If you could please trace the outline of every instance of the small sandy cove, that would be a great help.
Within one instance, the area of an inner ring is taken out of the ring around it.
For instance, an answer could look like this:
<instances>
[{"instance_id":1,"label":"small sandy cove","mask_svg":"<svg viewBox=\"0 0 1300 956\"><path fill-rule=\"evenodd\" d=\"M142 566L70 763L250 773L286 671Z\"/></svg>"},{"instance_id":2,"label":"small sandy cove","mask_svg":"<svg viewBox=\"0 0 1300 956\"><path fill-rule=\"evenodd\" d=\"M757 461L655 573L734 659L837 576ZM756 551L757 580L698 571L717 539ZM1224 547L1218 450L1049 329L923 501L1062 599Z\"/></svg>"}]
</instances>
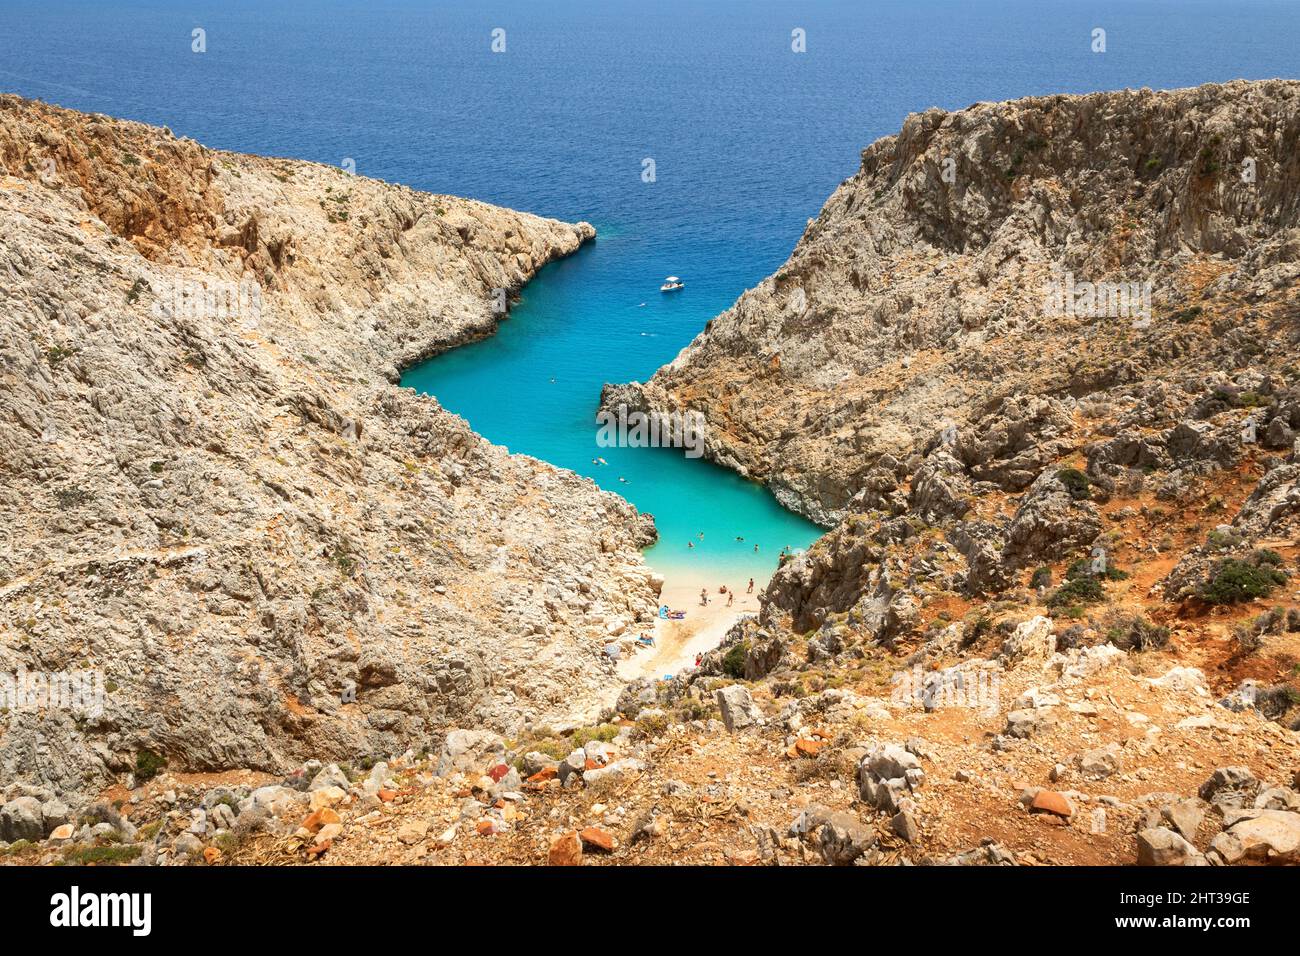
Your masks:
<instances>
[{"instance_id":1,"label":"small sandy cove","mask_svg":"<svg viewBox=\"0 0 1300 956\"><path fill-rule=\"evenodd\" d=\"M755 579L754 594L745 593L749 577L730 577L724 572L674 570L666 575L659 603L675 611L686 611L686 618L679 620L657 619L654 634L656 647L642 648L618 663L619 677L629 681L642 677L662 678L676 673L683 668L694 666L696 655L717 647L733 624L743 615L757 613L758 607L757 596L767 581ZM732 607L727 607L727 596L717 590L723 585L736 590ZM700 588L708 590L709 605L700 606Z\"/></svg>"}]
</instances>

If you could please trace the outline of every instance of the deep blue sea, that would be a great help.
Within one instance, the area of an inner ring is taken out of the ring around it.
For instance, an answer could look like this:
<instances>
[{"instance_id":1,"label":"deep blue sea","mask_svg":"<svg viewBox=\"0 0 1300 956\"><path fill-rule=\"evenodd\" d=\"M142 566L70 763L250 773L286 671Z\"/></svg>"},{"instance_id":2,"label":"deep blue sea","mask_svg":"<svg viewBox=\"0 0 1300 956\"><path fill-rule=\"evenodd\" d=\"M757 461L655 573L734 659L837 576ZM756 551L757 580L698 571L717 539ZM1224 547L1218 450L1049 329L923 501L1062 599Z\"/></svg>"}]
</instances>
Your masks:
<instances>
[{"instance_id":1,"label":"deep blue sea","mask_svg":"<svg viewBox=\"0 0 1300 956\"><path fill-rule=\"evenodd\" d=\"M215 147L339 164L350 157L364 175L597 225L598 243L542 272L494 338L438 358L407 377L496 442L586 474L656 515L663 539L649 557L660 567L707 561L757 575L770 571L782 546L804 547L818 530L779 508L766 492L716 467L659 449L597 449L593 416L602 383L646 378L690 341L706 321L779 266L835 186L856 171L860 150L917 110L1039 94L1300 75L1300 4L1291 0L987 0L546 0L433 2L429 0L212 0L0 0L0 90L162 125ZM664 296L657 287L670 272L687 279L685 291ZM1091 52L1093 29L1106 30L1106 52ZM207 52L191 52L194 29L205 30ZM806 53L791 50L794 29L806 31ZM505 52L491 51L495 29L505 30ZM643 182L644 160L654 160L655 182Z\"/></svg>"}]
</instances>

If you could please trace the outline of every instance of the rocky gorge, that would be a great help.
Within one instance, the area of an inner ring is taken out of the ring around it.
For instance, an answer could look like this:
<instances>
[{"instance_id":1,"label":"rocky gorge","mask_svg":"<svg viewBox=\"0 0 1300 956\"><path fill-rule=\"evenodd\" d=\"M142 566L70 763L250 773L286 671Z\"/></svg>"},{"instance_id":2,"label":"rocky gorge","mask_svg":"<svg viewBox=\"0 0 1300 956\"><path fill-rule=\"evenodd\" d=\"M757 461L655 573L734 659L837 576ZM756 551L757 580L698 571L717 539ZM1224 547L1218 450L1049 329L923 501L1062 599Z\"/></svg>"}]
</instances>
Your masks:
<instances>
[{"instance_id":1,"label":"rocky gorge","mask_svg":"<svg viewBox=\"0 0 1300 956\"><path fill-rule=\"evenodd\" d=\"M705 415L707 456L769 486L782 501L830 529L808 552L790 556L721 646L672 679L634 681L595 717L562 720L564 686L597 686L606 671L563 669L598 652L602 636L641 624L657 584L634 556L652 530L617 499L546 466L493 449L427 400L390 390L387 362L491 327L484 290L518 287L533 266L582 239L573 228L493 210L487 250L441 222L486 207L413 194L298 163L284 176L326 205L324 220L293 205L300 235L263 209L255 229L237 212L208 227L187 203L157 207L179 234L167 262L250 261L287 317L221 352L211 330L140 332L100 360L149 357L129 392L101 383L63 326L89 333L110 318L64 288L43 256L88 257L84 210L39 181L46 123L5 121L0 160L33 169L6 179L8 274L27 282L20 370L35 366L13 455L32 475L4 504L20 532L0 595L12 609L5 667L98 662L146 713L124 712L58 737L107 786L78 812L60 781L36 777L6 788L0 822L9 860L201 864L1244 865L1300 863L1300 283L1300 83L1281 80L1030 99L909 115L900 133L870 145L779 271L742 297L649 382L608 385L603 404ZM125 298L161 254L144 198L99 214L97 293ZM45 410L63 377L98 396L82 420L63 410L50 435L77 434L80 472L41 484L65 459L49 460ZM114 490L134 503L117 525L70 491L63 509L49 489L85 487L96 440L112 451ZM216 174L223 200L285 189L271 162L162 141L240 171ZM217 754L181 711L232 680L240 721L214 696L202 716L244 732ZM421 221L446 242L393 239L376 224L387 203L445 210ZM295 533L252 523L251 473L294 509ZM155 530L117 563L80 558L111 531L127 542L144 514ZM416 544L388 509L402 489L442 544ZM258 402L286 379L312 399L264 419ZM233 653L282 668L271 687L240 684ZM493 564L521 527L551 535L543 549ZM30 744L53 725L11 714L3 741ZM241 467L217 468L241 432L217 414L251 416ZM153 405L170 413L147 456L121 452L149 439ZM446 283L408 289L410 256ZM275 455L331 480L307 488ZM465 322L429 320L426 302L446 302ZM373 258L360 253L352 229L379 230ZM227 551L215 544L228 526L256 529ZM356 681L357 704L336 703L340 678ZM429 677L455 694L416 693L410 682ZM216 498L211 515L173 488ZM339 520L364 550L326 534ZM186 455L157 447L197 433ZM242 355L250 372L211 378ZM130 764L154 747L172 762ZM13 102L17 120L46 108ZM350 188L341 221L335 182ZM194 336L205 362L185 363Z\"/></svg>"}]
</instances>

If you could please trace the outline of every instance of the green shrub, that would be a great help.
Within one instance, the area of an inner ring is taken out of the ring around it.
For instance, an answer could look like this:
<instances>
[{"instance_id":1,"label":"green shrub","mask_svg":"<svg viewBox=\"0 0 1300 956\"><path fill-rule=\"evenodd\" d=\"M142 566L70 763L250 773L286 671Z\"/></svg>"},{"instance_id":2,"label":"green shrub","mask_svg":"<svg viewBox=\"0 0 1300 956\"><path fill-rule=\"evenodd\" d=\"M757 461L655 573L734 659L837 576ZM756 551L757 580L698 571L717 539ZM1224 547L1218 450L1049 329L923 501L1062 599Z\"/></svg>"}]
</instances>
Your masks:
<instances>
[{"instance_id":1,"label":"green shrub","mask_svg":"<svg viewBox=\"0 0 1300 956\"><path fill-rule=\"evenodd\" d=\"M1091 559L1083 558L1075 561L1068 568L1065 576L1067 581L1072 581L1087 577L1098 577L1113 581L1128 579L1129 574L1107 561L1105 569L1100 575L1093 575L1091 571Z\"/></svg>"},{"instance_id":2,"label":"green shrub","mask_svg":"<svg viewBox=\"0 0 1300 956\"><path fill-rule=\"evenodd\" d=\"M1111 627L1107 631L1107 641L1124 651L1133 650L1139 652L1162 648L1168 644L1170 637L1170 629L1164 626L1156 625L1145 617L1137 616Z\"/></svg>"},{"instance_id":3,"label":"green shrub","mask_svg":"<svg viewBox=\"0 0 1300 956\"><path fill-rule=\"evenodd\" d=\"M1066 489L1072 498L1076 500L1088 500L1091 496L1090 487L1091 481L1084 472L1076 468L1065 468L1058 470L1056 477Z\"/></svg>"},{"instance_id":4,"label":"green shrub","mask_svg":"<svg viewBox=\"0 0 1300 956\"><path fill-rule=\"evenodd\" d=\"M166 766L166 758L148 749L137 752L135 767L135 774L138 783L146 782L157 776Z\"/></svg>"},{"instance_id":5,"label":"green shrub","mask_svg":"<svg viewBox=\"0 0 1300 956\"><path fill-rule=\"evenodd\" d=\"M1184 323L1189 322L1202 314L1204 310L1202 306L1194 306L1176 311L1169 316L1174 322Z\"/></svg>"},{"instance_id":6,"label":"green shrub","mask_svg":"<svg viewBox=\"0 0 1300 956\"><path fill-rule=\"evenodd\" d=\"M618 735L620 728L614 724L604 724L596 726L579 728L572 733L571 742L574 749L583 747L588 743L592 741L610 742Z\"/></svg>"},{"instance_id":7,"label":"green shrub","mask_svg":"<svg viewBox=\"0 0 1300 956\"><path fill-rule=\"evenodd\" d=\"M142 847L137 845L112 845L70 849L65 855L65 862L74 865L109 865L134 861L142 851Z\"/></svg>"},{"instance_id":8,"label":"green shrub","mask_svg":"<svg viewBox=\"0 0 1300 956\"><path fill-rule=\"evenodd\" d=\"M1064 584L1056 590L1047 602L1048 606L1054 608L1067 608L1073 605L1094 604L1103 600L1105 595L1103 586L1096 578L1088 577L1079 577Z\"/></svg>"},{"instance_id":9,"label":"green shrub","mask_svg":"<svg viewBox=\"0 0 1300 956\"><path fill-rule=\"evenodd\" d=\"M1208 145L1201 150L1198 159L1198 170L1201 175L1207 177L1216 175L1221 167L1215 157L1214 152Z\"/></svg>"},{"instance_id":10,"label":"green shrub","mask_svg":"<svg viewBox=\"0 0 1300 956\"><path fill-rule=\"evenodd\" d=\"M1285 583L1288 577L1272 566L1257 566L1235 559L1228 559L1221 564L1213 577L1201 590L1201 598L1209 604L1231 604L1267 596L1278 586Z\"/></svg>"},{"instance_id":11,"label":"green shrub","mask_svg":"<svg viewBox=\"0 0 1300 956\"><path fill-rule=\"evenodd\" d=\"M646 738L656 738L661 736L667 731L669 723L667 715L662 713L658 713L641 717L636 723L636 731L638 736Z\"/></svg>"},{"instance_id":12,"label":"green shrub","mask_svg":"<svg viewBox=\"0 0 1300 956\"><path fill-rule=\"evenodd\" d=\"M1223 550L1238 546L1242 540L1241 536L1233 530L1224 530L1214 529L1207 536L1207 545L1214 550Z\"/></svg>"},{"instance_id":13,"label":"green shrub","mask_svg":"<svg viewBox=\"0 0 1300 956\"><path fill-rule=\"evenodd\" d=\"M1049 567L1044 566L1036 569L1033 573L1030 580L1030 587L1036 589L1049 587L1052 583L1052 573Z\"/></svg>"},{"instance_id":14,"label":"green shrub","mask_svg":"<svg viewBox=\"0 0 1300 956\"><path fill-rule=\"evenodd\" d=\"M748 641L742 641L732 646L722 658L722 669L724 674L735 679L743 679L745 672L745 664L749 646Z\"/></svg>"},{"instance_id":15,"label":"green shrub","mask_svg":"<svg viewBox=\"0 0 1300 956\"><path fill-rule=\"evenodd\" d=\"M46 350L46 359L50 366L55 367L64 361L74 356L80 351L79 347L55 345Z\"/></svg>"},{"instance_id":16,"label":"green shrub","mask_svg":"<svg viewBox=\"0 0 1300 956\"><path fill-rule=\"evenodd\" d=\"M129 304L133 304L137 302L144 291L152 291L151 287L145 279L141 278L137 278L134 282L130 290L127 292L126 299Z\"/></svg>"},{"instance_id":17,"label":"green shrub","mask_svg":"<svg viewBox=\"0 0 1300 956\"><path fill-rule=\"evenodd\" d=\"M1252 553L1252 561L1258 565L1262 565L1266 564L1276 568L1281 567L1284 562L1283 558L1277 551L1270 549L1259 549Z\"/></svg>"},{"instance_id":18,"label":"green shrub","mask_svg":"<svg viewBox=\"0 0 1300 956\"><path fill-rule=\"evenodd\" d=\"M961 642L962 649L970 647L978 641L992 629L994 622L988 614L982 611L977 613L972 617L968 617L964 624Z\"/></svg>"}]
</instances>

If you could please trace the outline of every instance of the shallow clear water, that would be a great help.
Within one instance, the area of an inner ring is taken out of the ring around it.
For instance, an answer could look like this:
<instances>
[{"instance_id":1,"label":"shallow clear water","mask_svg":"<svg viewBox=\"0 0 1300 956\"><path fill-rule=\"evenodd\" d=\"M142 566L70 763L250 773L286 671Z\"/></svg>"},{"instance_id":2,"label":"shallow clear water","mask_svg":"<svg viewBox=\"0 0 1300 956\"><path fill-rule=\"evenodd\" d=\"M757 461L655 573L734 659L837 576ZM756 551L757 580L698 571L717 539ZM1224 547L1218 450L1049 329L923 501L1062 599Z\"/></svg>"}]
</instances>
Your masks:
<instances>
[{"instance_id":1,"label":"shallow clear water","mask_svg":"<svg viewBox=\"0 0 1300 956\"><path fill-rule=\"evenodd\" d=\"M743 573L760 538L759 572L769 570L780 546L805 544L816 531L728 472L657 449L605 451L609 467L592 469L592 419L602 382L646 378L744 290L777 269L835 185L855 172L863 146L896 130L910 111L1038 94L1133 87L1171 88L1236 78L1295 77L1300 71L1300 5L1292 0L752 0L533 0L454 2L431 0L191 0L4 0L0 38L0 89L162 125L212 146L340 164L350 157L362 174L571 220L588 219L601 231L597 245L543 271L497 336L440 358L411 377L491 439L593 476L655 514L665 538L653 561L727 561ZM665 297L657 287L667 273L687 278L686 291ZM1090 52L1091 30L1106 29L1107 52ZM791 52L791 30L806 30L807 53ZM193 29L206 30L207 53L191 52ZM490 52L494 28L506 30L506 53ZM657 182L641 181L644 159L655 159ZM704 545L687 554L684 539L702 530Z\"/></svg>"},{"instance_id":2,"label":"shallow clear water","mask_svg":"<svg viewBox=\"0 0 1300 956\"><path fill-rule=\"evenodd\" d=\"M602 383L644 379L675 354L684 337L718 311L707 281L667 295L657 290L661 278L648 273L637 286L629 276L629 239L616 234L583 248L573 257L550 265L524 289L523 299L493 337L446 353L405 374L403 383L434 394L445 407L462 415L488 439L586 475L655 516L661 540L646 556L661 571L695 564L719 573L718 581L741 587L744 576L763 578L774 569L782 547L803 548L820 533L817 527L780 507L766 490L702 459L688 459L681 449L600 447L597 443L596 411Z\"/></svg>"}]
</instances>

